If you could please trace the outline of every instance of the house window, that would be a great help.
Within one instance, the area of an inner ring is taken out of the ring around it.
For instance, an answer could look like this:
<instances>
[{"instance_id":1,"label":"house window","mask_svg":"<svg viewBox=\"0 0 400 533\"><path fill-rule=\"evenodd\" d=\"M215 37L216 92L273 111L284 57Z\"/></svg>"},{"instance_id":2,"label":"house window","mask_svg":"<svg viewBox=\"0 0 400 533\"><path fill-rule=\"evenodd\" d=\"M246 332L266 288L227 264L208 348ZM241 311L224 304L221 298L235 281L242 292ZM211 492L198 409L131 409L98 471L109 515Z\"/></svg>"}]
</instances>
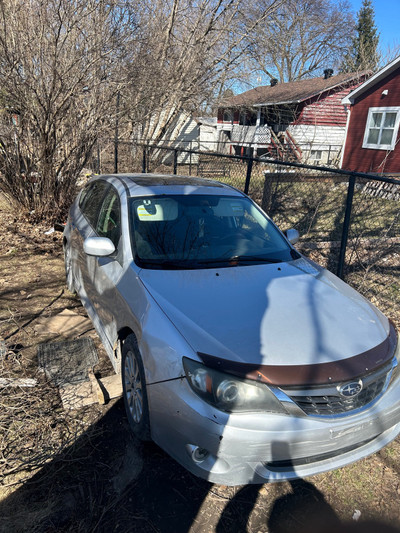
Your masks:
<instances>
[{"instance_id":1,"label":"house window","mask_svg":"<svg viewBox=\"0 0 400 533\"><path fill-rule=\"evenodd\" d=\"M223 117L223 122L227 122L232 123L233 121L233 112L230 110L224 110Z\"/></svg>"},{"instance_id":2,"label":"house window","mask_svg":"<svg viewBox=\"0 0 400 533\"><path fill-rule=\"evenodd\" d=\"M315 161L321 161L322 157L322 150L311 150L310 153L310 159L314 160Z\"/></svg>"},{"instance_id":3,"label":"house window","mask_svg":"<svg viewBox=\"0 0 400 533\"><path fill-rule=\"evenodd\" d=\"M393 150L395 146L400 120L400 107L388 107L386 108L370 108L368 115L366 128L362 147L366 148L388 150Z\"/></svg>"},{"instance_id":4,"label":"house window","mask_svg":"<svg viewBox=\"0 0 400 533\"><path fill-rule=\"evenodd\" d=\"M240 112L239 123L241 125L249 125L249 117L247 112L246 111L242 111Z\"/></svg>"},{"instance_id":5,"label":"house window","mask_svg":"<svg viewBox=\"0 0 400 533\"><path fill-rule=\"evenodd\" d=\"M242 111L240 112L239 123L240 125L251 126L255 126L257 121L257 113L255 113L251 111Z\"/></svg>"}]
</instances>

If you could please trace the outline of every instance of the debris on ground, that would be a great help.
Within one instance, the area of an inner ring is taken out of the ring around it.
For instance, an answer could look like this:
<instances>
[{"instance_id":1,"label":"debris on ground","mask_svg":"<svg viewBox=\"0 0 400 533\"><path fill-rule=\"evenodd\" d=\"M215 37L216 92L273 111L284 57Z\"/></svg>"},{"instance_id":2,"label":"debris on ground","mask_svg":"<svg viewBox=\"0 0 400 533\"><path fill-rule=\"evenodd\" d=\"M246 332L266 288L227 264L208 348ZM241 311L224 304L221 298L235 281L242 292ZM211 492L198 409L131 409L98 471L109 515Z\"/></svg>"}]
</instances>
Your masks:
<instances>
[{"instance_id":1,"label":"debris on ground","mask_svg":"<svg viewBox=\"0 0 400 533\"><path fill-rule=\"evenodd\" d=\"M93 370L98 362L98 355L93 340L89 337L82 337L78 339L43 343L38 346L38 357L39 367L44 371L49 382L59 388L60 394L64 409L78 409L96 403L103 405L111 399L117 398L122 395L122 386L120 376L115 374L104 378L97 378ZM48 320L53 324L60 324L60 314Z\"/></svg>"},{"instance_id":2,"label":"debris on ground","mask_svg":"<svg viewBox=\"0 0 400 533\"><path fill-rule=\"evenodd\" d=\"M80 315L77 313L69 309L65 309L58 314L48 317L41 317L35 322L34 329L38 335L44 335L55 334L58 336L62 336L66 338L75 338L94 331L93 325L87 316Z\"/></svg>"},{"instance_id":3,"label":"debris on ground","mask_svg":"<svg viewBox=\"0 0 400 533\"><path fill-rule=\"evenodd\" d=\"M39 344L37 353L39 366L45 373L48 380L56 387L80 383L89 379L88 369L94 367L98 362L98 357L93 340L89 337L81 337L83 338L52 343L45 343Z\"/></svg>"},{"instance_id":4,"label":"debris on ground","mask_svg":"<svg viewBox=\"0 0 400 533\"><path fill-rule=\"evenodd\" d=\"M116 374L102 378L97 378L94 373L89 371L89 380L73 385L62 385L59 390L64 409L68 410L77 409L97 403L103 405L112 399L119 398L122 394L121 376Z\"/></svg>"},{"instance_id":5,"label":"debris on ground","mask_svg":"<svg viewBox=\"0 0 400 533\"><path fill-rule=\"evenodd\" d=\"M0 377L0 388L13 387L33 387L37 386L38 382L36 379L32 378L6 378Z\"/></svg>"}]
</instances>

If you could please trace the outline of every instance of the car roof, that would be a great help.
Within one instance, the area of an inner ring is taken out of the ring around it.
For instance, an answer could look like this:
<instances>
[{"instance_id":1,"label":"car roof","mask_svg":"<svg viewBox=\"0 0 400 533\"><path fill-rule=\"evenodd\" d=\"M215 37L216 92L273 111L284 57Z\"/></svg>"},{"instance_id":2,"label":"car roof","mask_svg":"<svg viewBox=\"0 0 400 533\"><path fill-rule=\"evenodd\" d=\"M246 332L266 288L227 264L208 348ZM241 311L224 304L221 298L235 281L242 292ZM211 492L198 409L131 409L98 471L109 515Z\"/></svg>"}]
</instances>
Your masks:
<instances>
[{"instance_id":1,"label":"car roof","mask_svg":"<svg viewBox=\"0 0 400 533\"><path fill-rule=\"evenodd\" d=\"M166 174L141 174L107 174L96 176L96 179L103 179L113 183L120 182L125 188L128 196L140 196L164 194L199 194L220 195L243 196L243 193L231 186L214 180L197 177Z\"/></svg>"}]
</instances>

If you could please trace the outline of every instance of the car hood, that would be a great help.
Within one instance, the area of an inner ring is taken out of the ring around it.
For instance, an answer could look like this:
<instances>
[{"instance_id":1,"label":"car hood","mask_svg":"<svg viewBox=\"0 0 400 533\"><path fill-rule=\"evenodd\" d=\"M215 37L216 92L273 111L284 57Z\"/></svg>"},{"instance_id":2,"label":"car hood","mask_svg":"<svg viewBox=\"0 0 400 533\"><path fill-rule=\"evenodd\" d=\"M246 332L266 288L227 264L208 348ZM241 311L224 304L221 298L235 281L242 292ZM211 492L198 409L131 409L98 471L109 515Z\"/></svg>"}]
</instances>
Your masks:
<instances>
[{"instance_id":1,"label":"car hood","mask_svg":"<svg viewBox=\"0 0 400 533\"><path fill-rule=\"evenodd\" d=\"M214 269L184 270L140 270L140 278L149 292L186 340L196 352L212 359L229 361L240 364L283 368L326 364L328 374L341 361L354 358L372 351L386 342L390 328L388 319L358 293L332 274L303 258L288 263L251 265ZM374 356L374 366L381 364L386 355L381 353Z\"/></svg>"}]
</instances>

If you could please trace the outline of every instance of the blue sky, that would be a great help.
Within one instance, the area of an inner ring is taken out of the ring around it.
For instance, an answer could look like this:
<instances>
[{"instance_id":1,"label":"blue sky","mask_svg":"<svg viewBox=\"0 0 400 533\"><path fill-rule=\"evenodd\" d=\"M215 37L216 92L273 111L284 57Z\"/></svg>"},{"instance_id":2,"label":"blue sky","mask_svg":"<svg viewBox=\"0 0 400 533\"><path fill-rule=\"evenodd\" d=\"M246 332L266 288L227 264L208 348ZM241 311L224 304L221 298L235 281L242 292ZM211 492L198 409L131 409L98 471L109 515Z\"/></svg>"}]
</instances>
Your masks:
<instances>
[{"instance_id":1,"label":"blue sky","mask_svg":"<svg viewBox=\"0 0 400 533\"><path fill-rule=\"evenodd\" d=\"M380 43L381 51L384 55L389 45L393 49L396 45L400 47L400 32L399 28L400 14L400 0L373 0L374 11L375 13L375 23L379 33L380 33ZM362 0L348 0L354 11L356 16L362 4Z\"/></svg>"}]
</instances>

